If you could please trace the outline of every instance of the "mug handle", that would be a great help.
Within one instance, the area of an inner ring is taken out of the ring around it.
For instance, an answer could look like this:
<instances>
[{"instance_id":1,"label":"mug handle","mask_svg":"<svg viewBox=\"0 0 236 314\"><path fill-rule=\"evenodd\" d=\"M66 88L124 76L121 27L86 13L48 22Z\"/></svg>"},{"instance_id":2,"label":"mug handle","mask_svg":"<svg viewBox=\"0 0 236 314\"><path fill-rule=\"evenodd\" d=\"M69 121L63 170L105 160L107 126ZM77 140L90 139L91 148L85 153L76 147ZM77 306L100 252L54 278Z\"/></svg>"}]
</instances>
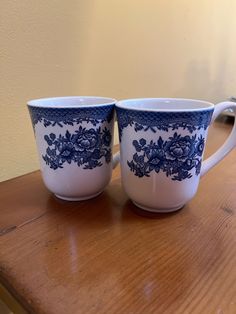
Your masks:
<instances>
[{"instance_id":1,"label":"mug handle","mask_svg":"<svg viewBox=\"0 0 236 314\"><path fill-rule=\"evenodd\" d=\"M212 155L210 157L203 161L201 171L201 177L206 174L209 170L222 160L236 145L236 103L228 101L224 102L223 102L216 104L214 110L213 115L211 121L211 125L215 120L223 111L227 109L231 109L233 110L235 119L233 128L229 136L222 146Z\"/></svg>"},{"instance_id":2,"label":"mug handle","mask_svg":"<svg viewBox=\"0 0 236 314\"><path fill-rule=\"evenodd\" d=\"M113 157L112 164L114 170L120 161L120 151L119 151L113 155Z\"/></svg>"}]
</instances>

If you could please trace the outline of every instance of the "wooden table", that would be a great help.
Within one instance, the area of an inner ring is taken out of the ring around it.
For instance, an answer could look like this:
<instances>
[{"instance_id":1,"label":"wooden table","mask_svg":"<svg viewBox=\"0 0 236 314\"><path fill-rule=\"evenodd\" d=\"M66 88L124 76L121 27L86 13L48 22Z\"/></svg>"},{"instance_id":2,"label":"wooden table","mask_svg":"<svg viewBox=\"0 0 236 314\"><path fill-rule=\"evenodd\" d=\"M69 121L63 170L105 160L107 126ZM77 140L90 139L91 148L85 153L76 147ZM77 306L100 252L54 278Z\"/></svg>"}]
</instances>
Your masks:
<instances>
[{"instance_id":1,"label":"wooden table","mask_svg":"<svg viewBox=\"0 0 236 314\"><path fill-rule=\"evenodd\" d=\"M217 313L236 313L236 151L232 151L224 160L202 179L197 196L180 211L174 214L158 215L153 219L136 215L135 207L128 199L121 187L119 169L115 171L110 185L102 195L93 200L77 203L60 201L47 191L42 182L39 171L0 184L0 271L1 281L29 312L53 314L70 313L110 313L124 314L151 313ZM207 153L214 151L228 135L231 126L223 123L215 123L210 132Z\"/></svg>"}]
</instances>

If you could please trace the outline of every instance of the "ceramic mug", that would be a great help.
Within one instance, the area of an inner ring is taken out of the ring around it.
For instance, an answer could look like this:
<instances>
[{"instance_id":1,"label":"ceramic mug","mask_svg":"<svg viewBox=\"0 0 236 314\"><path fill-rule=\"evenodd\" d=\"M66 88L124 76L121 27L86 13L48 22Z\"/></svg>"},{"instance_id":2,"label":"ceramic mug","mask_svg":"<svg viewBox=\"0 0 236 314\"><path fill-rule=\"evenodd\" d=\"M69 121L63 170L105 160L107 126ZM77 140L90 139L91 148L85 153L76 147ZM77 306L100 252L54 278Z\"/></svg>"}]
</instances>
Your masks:
<instances>
[{"instance_id":1,"label":"ceramic mug","mask_svg":"<svg viewBox=\"0 0 236 314\"><path fill-rule=\"evenodd\" d=\"M225 157L236 144L236 134L235 125L228 139L218 151L209 158L202 162L209 124L223 111L229 108L236 112L236 104L232 102L225 102L214 105L208 102L198 100L158 98L148 98L146 99L134 99L119 101L116 105L116 109L118 120L121 154L120 161L123 187L130 198L138 207L151 212L170 212L178 210L191 200L197 191L200 177Z\"/></svg>"},{"instance_id":2,"label":"ceramic mug","mask_svg":"<svg viewBox=\"0 0 236 314\"><path fill-rule=\"evenodd\" d=\"M118 163L118 155L112 160L113 133L114 125L114 106L116 101L114 99L98 97L73 97L61 97L38 99L27 102L33 126L38 149L41 172L46 187L58 197L65 200L74 201L83 200L95 197L102 192L109 182L112 174L112 168Z\"/></svg>"}]
</instances>

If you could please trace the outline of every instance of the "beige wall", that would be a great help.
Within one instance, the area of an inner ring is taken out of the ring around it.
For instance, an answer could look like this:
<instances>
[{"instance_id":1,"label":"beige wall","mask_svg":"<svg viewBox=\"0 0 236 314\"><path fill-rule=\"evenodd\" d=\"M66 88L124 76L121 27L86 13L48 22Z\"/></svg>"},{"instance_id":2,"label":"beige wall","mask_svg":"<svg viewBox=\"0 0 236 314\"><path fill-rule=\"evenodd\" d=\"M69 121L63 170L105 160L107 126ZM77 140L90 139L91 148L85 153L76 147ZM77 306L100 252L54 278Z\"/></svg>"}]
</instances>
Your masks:
<instances>
[{"instance_id":1,"label":"beige wall","mask_svg":"<svg viewBox=\"0 0 236 314\"><path fill-rule=\"evenodd\" d=\"M176 1L156 0L34 0L2 0L0 6L0 71L0 166L1 164L0 181L34 170L38 167L32 130L25 104L28 99L47 96L84 94L108 96L119 98L152 96L163 97L186 97L206 99L216 102L236 94L236 44L235 39L236 21L234 12L236 12L236 0L180 0Z\"/></svg>"},{"instance_id":2,"label":"beige wall","mask_svg":"<svg viewBox=\"0 0 236 314\"><path fill-rule=\"evenodd\" d=\"M0 7L0 133L0 181L37 169L38 163L32 130L27 110L25 104L28 99L58 95L70 95L79 93L80 72L80 62L86 46L88 25L91 12L91 1L42 0L0 0Z\"/></svg>"}]
</instances>

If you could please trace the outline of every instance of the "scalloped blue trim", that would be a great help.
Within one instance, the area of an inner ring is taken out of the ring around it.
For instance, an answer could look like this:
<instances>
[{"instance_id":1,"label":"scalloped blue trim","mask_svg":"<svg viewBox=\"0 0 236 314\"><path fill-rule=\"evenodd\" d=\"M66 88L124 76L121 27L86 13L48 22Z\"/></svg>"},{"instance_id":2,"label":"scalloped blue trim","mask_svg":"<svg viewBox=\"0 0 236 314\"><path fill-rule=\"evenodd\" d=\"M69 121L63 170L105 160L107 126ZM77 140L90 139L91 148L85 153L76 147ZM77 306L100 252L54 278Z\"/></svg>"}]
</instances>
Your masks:
<instances>
[{"instance_id":1,"label":"scalloped blue trim","mask_svg":"<svg viewBox=\"0 0 236 314\"><path fill-rule=\"evenodd\" d=\"M196 130L202 129L206 130L210 123L213 112L213 109L206 110L202 111L188 112L162 112L142 111L138 111L120 108L116 106L117 118L118 116L119 137L121 142L123 129L129 126L133 126L135 131L136 132L141 131L145 131L150 130L155 133L159 130L168 132L170 130L177 130L181 128L185 129L192 133Z\"/></svg>"},{"instance_id":2,"label":"scalloped blue trim","mask_svg":"<svg viewBox=\"0 0 236 314\"><path fill-rule=\"evenodd\" d=\"M70 125L79 124L83 122L92 123L95 127L99 123L107 121L109 123L113 119L114 113L114 104L108 105L101 107L77 108L48 108L28 106L33 126L35 129L35 125L39 122L43 123L44 127L59 125L57 126L63 127L63 125Z\"/></svg>"}]
</instances>

